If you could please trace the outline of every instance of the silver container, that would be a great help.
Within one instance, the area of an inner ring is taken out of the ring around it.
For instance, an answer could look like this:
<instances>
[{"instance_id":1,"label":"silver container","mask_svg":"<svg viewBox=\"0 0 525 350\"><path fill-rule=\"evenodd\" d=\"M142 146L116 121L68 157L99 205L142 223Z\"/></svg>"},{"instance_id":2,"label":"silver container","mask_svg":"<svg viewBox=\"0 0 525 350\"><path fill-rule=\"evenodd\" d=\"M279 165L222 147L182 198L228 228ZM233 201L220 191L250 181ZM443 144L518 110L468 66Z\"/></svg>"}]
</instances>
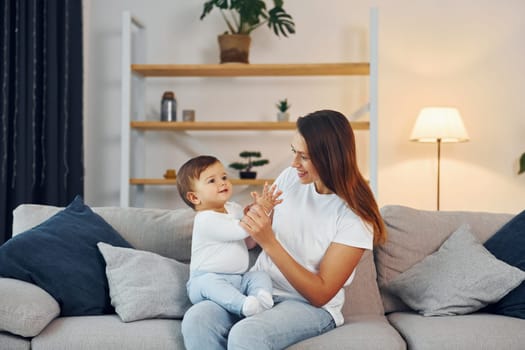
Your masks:
<instances>
[{"instance_id":1,"label":"silver container","mask_svg":"<svg viewBox=\"0 0 525 350\"><path fill-rule=\"evenodd\" d=\"M174 93L170 91L165 91L162 97L161 104L161 121L166 121L171 122L176 121L176 116L177 104Z\"/></svg>"}]
</instances>

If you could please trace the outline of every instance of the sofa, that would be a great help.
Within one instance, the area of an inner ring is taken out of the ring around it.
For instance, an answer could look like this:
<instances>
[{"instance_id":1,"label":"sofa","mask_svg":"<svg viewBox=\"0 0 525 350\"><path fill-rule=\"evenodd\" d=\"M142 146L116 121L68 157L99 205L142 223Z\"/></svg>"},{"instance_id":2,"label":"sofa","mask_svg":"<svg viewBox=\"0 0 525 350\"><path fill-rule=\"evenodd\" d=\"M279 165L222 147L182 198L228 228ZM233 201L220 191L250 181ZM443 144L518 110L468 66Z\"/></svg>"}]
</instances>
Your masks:
<instances>
[{"instance_id":1,"label":"sofa","mask_svg":"<svg viewBox=\"0 0 525 350\"><path fill-rule=\"evenodd\" d=\"M410 307L401 296L390 288L391 282L436 252L451 235L466 224L480 242L484 242L513 219L516 215L493 213L450 211L439 212L419 210L402 206L386 206L381 209L389 234L387 243L371 252L366 252L359 263L354 281L346 290L346 300L343 310L346 324L324 334L293 345L289 349L489 349L525 349L525 319L493 313L484 305L473 312L426 316ZM4 276L0 280L0 349L97 349L184 349L180 327L183 310L175 311L176 317L135 315L135 319L122 320L125 313L122 308L109 314L78 316L63 316L59 304L43 289L34 284ZM188 208L171 210L135 208L99 207L91 209L108 223L131 245L133 250L149 252L154 256L186 265L190 258L191 234L194 212ZM60 212L63 208L41 205L25 204L15 208L13 226L14 238ZM511 271L518 284L525 279L517 270ZM173 289L184 290L184 273L177 284ZM256 248L250 255L254 259L258 253ZM157 265L146 267L152 272ZM69 232L71 239L75 239L74 233ZM449 282L439 281L440 286Z\"/></svg>"}]
</instances>

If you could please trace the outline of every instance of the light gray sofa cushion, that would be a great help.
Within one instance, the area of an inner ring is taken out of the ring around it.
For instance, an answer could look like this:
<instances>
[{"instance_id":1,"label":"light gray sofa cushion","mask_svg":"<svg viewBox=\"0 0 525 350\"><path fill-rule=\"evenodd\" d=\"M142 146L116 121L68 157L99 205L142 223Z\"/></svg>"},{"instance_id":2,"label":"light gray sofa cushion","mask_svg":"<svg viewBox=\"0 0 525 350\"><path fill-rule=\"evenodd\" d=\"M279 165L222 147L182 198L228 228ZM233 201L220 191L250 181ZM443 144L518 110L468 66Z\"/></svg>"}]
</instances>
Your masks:
<instances>
[{"instance_id":1,"label":"light gray sofa cushion","mask_svg":"<svg viewBox=\"0 0 525 350\"><path fill-rule=\"evenodd\" d=\"M525 272L502 261L493 256L470 232L469 224L463 224L448 238L438 250L399 275L386 286L387 290L400 298L413 309L426 316L458 315L472 313L484 307L490 303L495 303L525 280Z\"/></svg>"},{"instance_id":2,"label":"light gray sofa cushion","mask_svg":"<svg viewBox=\"0 0 525 350\"><path fill-rule=\"evenodd\" d=\"M93 211L100 215L128 241L133 247L137 249L150 251L175 260L186 263L190 261L191 247L191 241L194 213L192 209L178 209L172 210L160 209L106 207L92 207ZM13 211L13 234L17 234L35 226L53 215L63 208L48 206L28 204L22 204Z\"/></svg>"},{"instance_id":3,"label":"light gray sofa cushion","mask_svg":"<svg viewBox=\"0 0 525 350\"><path fill-rule=\"evenodd\" d=\"M352 316L359 315L384 315L384 310L377 282L377 274L372 252L366 250L356 268L356 274L351 284L345 288L345 302L343 306L342 312L345 319Z\"/></svg>"},{"instance_id":4,"label":"light gray sofa cushion","mask_svg":"<svg viewBox=\"0 0 525 350\"><path fill-rule=\"evenodd\" d=\"M55 299L44 290L33 284L14 279L6 278L0 278L0 331L7 331L11 333L25 337L31 337L40 333L45 326L60 314L60 306Z\"/></svg>"},{"instance_id":5,"label":"light gray sofa cushion","mask_svg":"<svg viewBox=\"0 0 525 350\"><path fill-rule=\"evenodd\" d=\"M32 339L32 350L70 350L74 349L91 350L113 349L142 350L146 349L165 350L184 349L184 346L180 329L180 320L162 319L153 319L143 320L127 323L122 322L117 315L103 315L101 316L91 316L61 317L56 319L45 328L40 335Z\"/></svg>"},{"instance_id":6,"label":"light gray sofa cushion","mask_svg":"<svg viewBox=\"0 0 525 350\"><path fill-rule=\"evenodd\" d=\"M127 240L132 244L134 248L153 252L166 257L185 263L189 263L191 255L191 239L193 223L195 212L191 209L177 209L173 210L157 209L131 208L93 208L98 213L109 223Z\"/></svg>"},{"instance_id":7,"label":"light gray sofa cushion","mask_svg":"<svg viewBox=\"0 0 525 350\"><path fill-rule=\"evenodd\" d=\"M0 349L4 350L28 350L31 348L31 344L30 339L18 336L5 332L0 331Z\"/></svg>"},{"instance_id":8,"label":"light gray sofa cushion","mask_svg":"<svg viewBox=\"0 0 525 350\"><path fill-rule=\"evenodd\" d=\"M43 222L55 214L64 209L63 207L59 207L43 205L33 204L22 204L13 210L13 221L12 232L13 236L28 230L39 224Z\"/></svg>"},{"instance_id":9,"label":"light gray sofa cushion","mask_svg":"<svg viewBox=\"0 0 525 350\"><path fill-rule=\"evenodd\" d=\"M397 331L388 323L385 316L365 315L361 315L347 318L345 324L319 336L302 341L288 348L290 350L315 350L324 349L329 350L348 349L371 350L401 350L406 349L406 345L404 341Z\"/></svg>"},{"instance_id":10,"label":"light gray sofa cushion","mask_svg":"<svg viewBox=\"0 0 525 350\"><path fill-rule=\"evenodd\" d=\"M437 250L442 244L461 224L466 223L470 225L472 233L483 243L514 216L510 214L452 211L428 211L415 209L403 206L386 206L380 209L388 231L388 238L386 243L375 250L375 261L377 269L379 287L386 313L397 311L407 311L411 310L406 304L383 288L398 275Z\"/></svg>"},{"instance_id":11,"label":"light gray sofa cushion","mask_svg":"<svg viewBox=\"0 0 525 350\"><path fill-rule=\"evenodd\" d=\"M139 250L112 246L101 241L97 245L106 263L106 275L108 280L111 303L115 308L116 312L124 322L128 322L150 318L182 318L185 312L191 305L185 286L189 276L189 265L181 263L148 251Z\"/></svg>"},{"instance_id":12,"label":"light gray sofa cushion","mask_svg":"<svg viewBox=\"0 0 525 350\"><path fill-rule=\"evenodd\" d=\"M387 316L392 325L399 331L405 340L409 349L426 350L461 349L491 349L520 350L524 349L525 339L525 320L521 319L490 314L477 313L468 315L452 316L427 317L411 312L396 312Z\"/></svg>"}]
</instances>

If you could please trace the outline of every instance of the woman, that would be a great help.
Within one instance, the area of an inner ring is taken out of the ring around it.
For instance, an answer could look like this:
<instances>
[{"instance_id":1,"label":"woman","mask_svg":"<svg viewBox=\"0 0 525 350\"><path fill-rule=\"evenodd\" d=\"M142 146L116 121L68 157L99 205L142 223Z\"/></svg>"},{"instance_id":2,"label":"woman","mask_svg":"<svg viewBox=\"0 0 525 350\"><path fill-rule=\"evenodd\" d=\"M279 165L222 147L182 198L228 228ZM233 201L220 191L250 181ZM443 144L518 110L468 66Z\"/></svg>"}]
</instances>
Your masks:
<instances>
[{"instance_id":1,"label":"woman","mask_svg":"<svg viewBox=\"0 0 525 350\"><path fill-rule=\"evenodd\" d=\"M261 207L254 204L240 224L263 249L252 270L266 271L272 278L275 307L249 318L239 319L211 302L202 302L192 307L185 315L182 324L182 331L187 349L283 349L302 340L321 334L343 324L344 320L341 311L344 301L344 287L352 281L356 267L364 251L386 240L386 231L372 192L357 168L354 135L347 118L338 111L322 110L297 119L297 131L293 137L291 147L293 155L291 166L283 171L275 181L278 188L283 191L283 202L275 208L272 217L267 216Z\"/></svg>"}]
</instances>

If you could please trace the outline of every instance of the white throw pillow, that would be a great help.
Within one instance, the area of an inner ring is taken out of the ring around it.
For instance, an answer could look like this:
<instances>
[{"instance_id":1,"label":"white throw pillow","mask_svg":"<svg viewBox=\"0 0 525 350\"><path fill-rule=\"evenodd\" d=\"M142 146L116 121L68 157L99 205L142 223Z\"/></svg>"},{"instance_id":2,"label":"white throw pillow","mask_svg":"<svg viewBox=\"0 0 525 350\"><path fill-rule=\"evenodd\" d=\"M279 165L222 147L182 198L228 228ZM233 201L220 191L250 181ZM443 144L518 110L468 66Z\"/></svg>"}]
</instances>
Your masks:
<instances>
[{"instance_id":1,"label":"white throw pillow","mask_svg":"<svg viewBox=\"0 0 525 350\"><path fill-rule=\"evenodd\" d=\"M96 245L106 261L106 271L110 292L111 302L122 321L127 322L151 318L182 318L185 312L191 305L187 295L186 285L189 275L189 265L159 255L151 252L127 248L115 247L101 242Z\"/></svg>"},{"instance_id":2,"label":"white throw pillow","mask_svg":"<svg viewBox=\"0 0 525 350\"><path fill-rule=\"evenodd\" d=\"M464 223L449 237L436 252L426 257L398 276L390 283L386 287L388 291L402 299L408 306L425 316L456 315L471 313L499 300L525 280L525 272L502 261L493 256L476 238L470 231L470 227Z\"/></svg>"},{"instance_id":3,"label":"white throw pillow","mask_svg":"<svg viewBox=\"0 0 525 350\"><path fill-rule=\"evenodd\" d=\"M54 319L60 314L60 307L56 300L44 290L34 284L10 278L0 278L0 332L5 331L25 337L33 337L37 335Z\"/></svg>"}]
</instances>

